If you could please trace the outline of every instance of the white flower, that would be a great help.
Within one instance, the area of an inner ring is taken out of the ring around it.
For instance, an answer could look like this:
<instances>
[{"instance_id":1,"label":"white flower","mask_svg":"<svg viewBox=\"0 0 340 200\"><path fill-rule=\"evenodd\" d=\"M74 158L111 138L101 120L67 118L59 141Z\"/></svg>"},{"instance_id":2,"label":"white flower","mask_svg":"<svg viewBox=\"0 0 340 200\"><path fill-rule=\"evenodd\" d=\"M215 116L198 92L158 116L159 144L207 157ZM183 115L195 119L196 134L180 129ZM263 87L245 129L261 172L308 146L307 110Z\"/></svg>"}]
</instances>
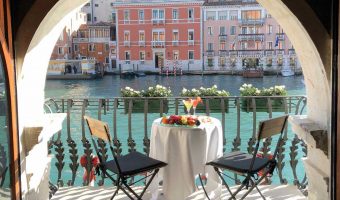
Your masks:
<instances>
[{"instance_id":1,"label":"white flower","mask_svg":"<svg viewBox=\"0 0 340 200\"><path fill-rule=\"evenodd\" d=\"M243 91L244 91L244 88L242 87L238 90Z\"/></svg>"},{"instance_id":2,"label":"white flower","mask_svg":"<svg viewBox=\"0 0 340 200\"><path fill-rule=\"evenodd\" d=\"M200 87L201 91L202 90L206 89L204 87Z\"/></svg>"},{"instance_id":3,"label":"white flower","mask_svg":"<svg viewBox=\"0 0 340 200\"><path fill-rule=\"evenodd\" d=\"M196 92L198 91L194 88L193 87L192 92Z\"/></svg>"},{"instance_id":4,"label":"white flower","mask_svg":"<svg viewBox=\"0 0 340 200\"><path fill-rule=\"evenodd\" d=\"M185 89L184 87L182 90L182 93L186 93L187 91L186 87Z\"/></svg>"},{"instance_id":5,"label":"white flower","mask_svg":"<svg viewBox=\"0 0 340 200\"><path fill-rule=\"evenodd\" d=\"M152 87L147 88L150 90L151 90L154 88Z\"/></svg>"},{"instance_id":6,"label":"white flower","mask_svg":"<svg viewBox=\"0 0 340 200\"><path fill-rule=\"evenodd\" d=\"M260 90L256 89L256 94L260 94Z\"/></svg>"},{"instance_id":7,"label":"white flower","mask_svg":"<svg viewBox=\"0 0 340 200\"><path fill-rule=\"evenodd\" d=\"M217 88L217 85L213 85L212 89L213 88Z\"/></svg>"},{"instance_id":8,"label":"white flower","mask_svg":"<svg viewBox=\"0 0 340 200\"><path fill-rule=\"evenodd\" d=\"M268 89L272 90L275 88L271 87Z\"/></svg>"},{"instance_id":9,"label":"white flower","mask_svg":"<svg viewBox=\"0 0 340 200\"><path fill-rule=\"evenodd\" d=\"M126 90L130 90L130 87L125 87Z\"/></svg>"}]
</instances>

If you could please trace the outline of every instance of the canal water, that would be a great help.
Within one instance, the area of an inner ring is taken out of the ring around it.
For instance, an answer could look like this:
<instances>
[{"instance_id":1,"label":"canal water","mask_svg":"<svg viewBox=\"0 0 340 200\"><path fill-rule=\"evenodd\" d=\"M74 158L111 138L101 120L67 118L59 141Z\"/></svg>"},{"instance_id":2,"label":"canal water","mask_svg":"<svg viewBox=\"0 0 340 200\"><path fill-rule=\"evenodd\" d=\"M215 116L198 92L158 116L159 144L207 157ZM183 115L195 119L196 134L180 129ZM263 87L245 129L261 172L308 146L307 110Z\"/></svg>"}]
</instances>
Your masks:
<instances>
[{"instance_id":1,"label":"canal water","mask_svg":"<svg viewBox=\"0 0 340 200\"><path fill-rule=\"evenodd\" d=\"M304 95L306 94L302 76L283 77L279 76L266 76L262 78L242 78L241 76L219 75L172 76L167 77L155 75L148 75L148 76L131 79L122 79L118 76L106 76L102 79L92 80L48 80L46 83L45 94L46 98L66 99L101 98L111 98L120 96L120 89L128 86L138 90L146 89L157 84L172 88L173 96L178 96L183 87L188 89L202 87L210 87L216 84L219 89L223 89L229 91L232 96L238 96L240 86L245 83L252 84L258 88L269 87L276 85L285 85L289 95ZM226 115L226 129L225 133L227 142L225 148L228 153L233 147L232 143L236 136L237 128L237 117L236 109L231 109ZM141 113L132 115L132 127L133 137L138 151L143 152L144 124L144 114ZM247 151L248 141L252 133L252 113L241 112L240 128L241 136L241 143L240 150ZM72 138L77 144L79 156L82 155L83 149L81 141L81 108L79 107L71 115L71 134ZM118 137L122 145L123 154L128 152L128 120L127 115L120 111L117 117L117 129ZM289 153L291 144L295 134L289 129L288 134L288 140L285 147L285 165L283 173L289 184L293 184L294 179L290 163ZM62 179L65 183L72 178L72 174L69 165L70 164L69 151L66 140L67 138L66 123L64 123L61 136L65 149L65 164L62 175ZM300 158L304 155L300 146L297 150L299 163L297 169L299 180L303 179L304 171ZM57 169L55 165L56 159L53 158L50 178L52 183L57 183ZM148 136L150 139L150 132L152 121L160 116L158 114L148 114ZM82 178L83 170L79 167L76 180L74 185L82 185ZM102 120L108 122L110 125L112 135L112 109L109 114L102 116ZM268 113L265 112L261 113L257 113L256 121L262 120L268 118ZM94 117L98 116L96 110L88 110L86 114ZM221 119L221 113L212 113L211 116ZM276 184L280 184L279 179L275 175L272 180ZM273 117L282 115L282 113L273 113ZM168 114L174 113L171 109ZM85 134L89 134L87 128ZM232 179L227 182L231 183ZM110 185L107 181L105 184ZM272 144L276 144L274 140Z\"/></svg>"}]
</instances>

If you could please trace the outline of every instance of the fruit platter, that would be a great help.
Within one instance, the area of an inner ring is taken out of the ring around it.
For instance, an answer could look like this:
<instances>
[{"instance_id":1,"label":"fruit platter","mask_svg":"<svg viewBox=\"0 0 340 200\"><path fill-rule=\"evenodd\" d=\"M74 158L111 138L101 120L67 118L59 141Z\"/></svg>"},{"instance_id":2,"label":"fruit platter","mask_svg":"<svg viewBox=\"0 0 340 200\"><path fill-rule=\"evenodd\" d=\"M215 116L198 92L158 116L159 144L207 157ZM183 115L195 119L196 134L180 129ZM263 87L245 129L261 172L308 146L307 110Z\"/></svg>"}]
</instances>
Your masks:
<instances>
[{"instance_id":1,"label":"fruit platter","mask_svg":"<svg viewBox=\"0 0 340 200\"><path fill-rule=\"evenodd\" d=\"M163 116L161 120L161 124L168 125L187 126L191 127L198 126L200 125L200 121L197 116L183 115L170 115L169 117L165 116Z\"/></svg>"}]
</instances>

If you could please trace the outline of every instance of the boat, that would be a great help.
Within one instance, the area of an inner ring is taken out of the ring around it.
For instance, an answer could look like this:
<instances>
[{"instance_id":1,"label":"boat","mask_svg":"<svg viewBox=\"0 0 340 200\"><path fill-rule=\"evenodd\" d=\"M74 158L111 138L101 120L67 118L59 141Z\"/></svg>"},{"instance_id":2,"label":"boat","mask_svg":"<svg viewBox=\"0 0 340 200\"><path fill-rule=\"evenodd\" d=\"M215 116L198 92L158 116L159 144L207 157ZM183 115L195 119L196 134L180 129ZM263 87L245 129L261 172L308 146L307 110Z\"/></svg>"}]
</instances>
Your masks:
<instances>
[{"instance_id":1,"label":"boat","mask_svg":"<svg viewBox=\"0 0 340 200\"><path fill-rule=\"evenodd\" d=\"M262 78L264 73L262 68L248 68L244 69L243 73L243 77L248 78Z\"/></svg>"},{"instance_id":2,"label":"boat","mask_svg":"<svg viewBox=\"0 0 340 200\"><path fill-rule=\"evenodd\" d=\"M288 67L284 67L281 71L281 75L285 77L296 75L295 74L293 70L290 70L292 69Z\"/></svg>"},{"instance_id":3,"label":"boat","mask_svg":"<svg viewBox=\"0 0 340 200\"><path fill-rule=\"evenodd\" d=\"M135 72L131 71L122 71L120 76L122 77L120 78L135 78L136 74Z\"/></svg>"},{"instance_id":4,"label":"boat","mask_svg":"<svg viewBox=\"0 0 340 200\"><path fill-rule=\"evenodd\" d=\"M103 68L96 60L89 59L85 59L83 60L50 60L46 78L49 80L86 80L91 79L102 78L104 73Z\"/></svg>"},{"instance_id":5,"label":"boat","mask_svg":"<svg viewBox=\"0 0 340 200\"><path fill-rule=\"evenodd\" d=\"M143 72L139 72L135 73L136 77L145 77L147 75Z\"/></svg>"}]
</instances>

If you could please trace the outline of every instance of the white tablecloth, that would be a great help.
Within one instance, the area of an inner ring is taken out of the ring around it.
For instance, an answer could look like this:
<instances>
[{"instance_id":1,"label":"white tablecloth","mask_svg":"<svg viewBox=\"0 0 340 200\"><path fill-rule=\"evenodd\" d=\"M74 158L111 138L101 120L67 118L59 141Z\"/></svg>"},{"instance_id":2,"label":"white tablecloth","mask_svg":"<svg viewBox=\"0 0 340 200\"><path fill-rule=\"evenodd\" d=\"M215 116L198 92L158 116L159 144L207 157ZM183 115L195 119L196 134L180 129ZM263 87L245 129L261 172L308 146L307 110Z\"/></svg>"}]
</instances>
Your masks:
<instances>
[{"instance_id":1,"label":"white tablecloth","mask_svg":"<svg viewBox=\"0 0 340 200\"><path fill-rule=\"evenodd\" d=\"M158 199L158 183L163 179L163 195L168 200L181 200L186 198L196 191L195 180L195 176L199 174L207 174L208 180L206 187L211 198L219 197L221 193L221 182L218 176L211 166L205 165L206 163L223 155L223 142L222 129L220 121L212 117L211 123L203 123L198 127L193 128L189 127L167 126L159 124L161 119L156 119L153 123L152 128L150 150L150 157L166 162L168 165L160 170L158 174L153 181L150 187L152 194L152 199Z\"/></svg>"}]
</instances>

